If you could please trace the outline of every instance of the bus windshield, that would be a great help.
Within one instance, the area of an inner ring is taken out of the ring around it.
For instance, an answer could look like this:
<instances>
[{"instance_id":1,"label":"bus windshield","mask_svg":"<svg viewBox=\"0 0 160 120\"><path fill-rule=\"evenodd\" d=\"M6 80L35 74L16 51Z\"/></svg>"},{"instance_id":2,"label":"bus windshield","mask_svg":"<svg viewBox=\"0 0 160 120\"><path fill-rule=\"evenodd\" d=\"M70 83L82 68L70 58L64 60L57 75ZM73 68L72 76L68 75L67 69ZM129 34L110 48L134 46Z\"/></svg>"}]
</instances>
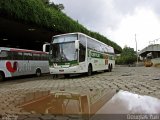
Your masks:
<instances>
[{"instance_id":1,"label":"bus windshield","mask_svg":"<svg viewBox=\"0 0 160 120\"><path fill-rule=\"evenodd\" d=\"M63 62L76 61L77 59L77 52L75 48L75 42L65 42L63 43L57 43L51 44L50 53L50 61L53 62L57 62L55 63L59 62Z\"/></svg>"},{"instance_id":2,"label":"bus windshield","mask_svg":"<svg viewBox=\"0 0 160 120\"><path fill-rule=\"evenodd\" d=\"M70 35L66 35L55 37L53 38L53 42L51 43L61 43L68 42L72 42L76 40L77 40L77 34L68 34Z\"/></svg>"}]
</instances>

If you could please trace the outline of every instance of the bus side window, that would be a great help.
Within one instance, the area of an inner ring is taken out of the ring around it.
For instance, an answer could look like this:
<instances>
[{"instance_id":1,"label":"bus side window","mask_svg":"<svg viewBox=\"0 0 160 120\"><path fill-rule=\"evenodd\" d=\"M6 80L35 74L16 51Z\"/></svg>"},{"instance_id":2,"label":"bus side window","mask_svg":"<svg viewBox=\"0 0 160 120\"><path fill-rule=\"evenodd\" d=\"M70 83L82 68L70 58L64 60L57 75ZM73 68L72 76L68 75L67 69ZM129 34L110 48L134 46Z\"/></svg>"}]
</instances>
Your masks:
<instances>
[{"instance_id":1,"label":"bus side window","mask_svg":"<svg viewBox=\"0 0 160 120\"><path fill-rule=\"evenodd\" d=\"M29 53L29 60L33 60L33 54L31 53Z\"/></svg>"},{"instance_id":2,"label":"bus side window","mask_svg":"<svg viewBox=\"0 0 160 120\"><path fill-rule=\"evenodd\" d=\"M87 48L92 49L92 40L91 42L90 38L87 38Z\"/></svg>"},{"instance_id":3,"label":"bus side window","mask_svg":"<svg viewBox=\"0 0 160 120\"><path fill-rule=\"evenodd\" d=\"M43 58L42 54L39 54L39 60L43 60Z\"/></svg>"},{"instance_id":4,"label":"bus side window","mask_svg":"<svg viewBox=\"0 0 160 120\"><path fill-rule=\"evenodd\" d=\"M25 60L28 60L27 52L26 54L24 51L23 56L24 61Z\"/></svg>"},{"instance_id":5,"label":"bus side window","mask_svg":"<svg viewBox=\"0 0 160 120\"><path fill-rule=\"evenodd\" d=\"M86 37L83 35L79 35L79 39L81 44L86 47Z\"/></svg>"},{"instance_id":6,"label":"bus side window","mask_svg":"<svg viewBox=\"0 0 160 120\"><path fill-rule=\"evenodd\" d=\"M85 61L85 57L86 51L85 45L84 47L81 43L80 45L79 58L79 62L81 62Z\"/></svg>"},{"instance_id":7,"label":"bus side window","mask_svg":"<svg viewBox=\"0 0 160 120\"><path fill-rule=\"evenodd\" d=\"M23 60L23 56L22 52L12 52L13 58L13 60Z\"/></svg>"},{"instance_id":8,"label":"bus side window","mask_svg":"<svg viewBox=\"0 0 160 120\"><path fill-rule=\"evenodd\" d=\"M34 53L33 55L33 59L36 60L37 60L37 54Z\"/></svg>"},{"instance_id":9,"label":"bus side window","mask_svg":"<svg viewBox=\"0 0 160 120\"><path fill-rule=\"evenodd\" d=\"M33 59L36 60L41 60L41 58L40 54L34 53L33 55Z\"/></svg>"},{"instance_id":10,"label":"bus side window","mask_svg":"<svg viewBox=\"0 0 160 120\"><path fill-rule=\"evenodd\" d=\"M32 60L32 53L26 52L24 52L23 55L23 59L26 60Z\"/></svg>"},{"instance_id":11,"label":"bus side window","mask_svg":"<svg viewBox=\"0 0 160 120\"><path fill-rule=\"evenodd\" d=\"M44 60L48 60L47 55L48 54L41 54L41 59Z\"/></svg>"},{"instance_id":12,"label":"bus side window","mask_svg":"<svg viewBox=\"0 0 160 120\"><path fill-rule=\"evenodd\" d=\"M17 60L18 53L13 51L12 52L12 56L13 54L12 58L13 60Z\"/></svg>"},{"instance_id":13,"label":"bus side window","mask_svg":"<svg viewBox=\"0 0 160 120\"><path fill-rule=\"evenodd\" d=\"M7 54L7 60L13 60L13 55L11 51L7 51L8 56Z\"/></svg>"},{"instance_id":14,"label":"bus side window","mask_svg":"<svg viewBox=\"0 0 160 120\"><path fill-rule=\"evenodd\" d=\"M46 56L45 60L49 60L49 54L46 54Z\"/></svg>"},{"instance_id":15,"label":"bus side window","mask_svg":"<svg viewBox=\"0 0 160 120\"><path fill-rule=\"evenodd\" d=\"M36 57L34 53L33 54L33 60L36 60Z\"/></svg>"},{"instance_id":16,"label":"bus side window","mask_svg":"<svg viewBox=\"0 0 160 120\"><path fill-rule=\"evenodd\" d=\"M18 52L18 60L23 60L23 53L22 52Z\"/></svg>"},{"instance_id":17,"label":"bus side window","mask_svg":"<svg viewBox=\"0 0 160 120\"><path fill-rule=\"evenodd\" d=\"M86 46L90 49L94 50L95 51L99 51L100 53L101 49L99 43L97 41L93 41L91 38L87 38L87 45L89 46Z\"/></svg>"},{"instance_id":18,"label":"bus side window","mask_svg":"<svg viewBox=\"0 0 160 120\"><path fill-rule=\"evenodd\" d=\"M1 51L0 54L0 60L6 60L8 55L6 51Z\"/></svg>"}]
</instances>

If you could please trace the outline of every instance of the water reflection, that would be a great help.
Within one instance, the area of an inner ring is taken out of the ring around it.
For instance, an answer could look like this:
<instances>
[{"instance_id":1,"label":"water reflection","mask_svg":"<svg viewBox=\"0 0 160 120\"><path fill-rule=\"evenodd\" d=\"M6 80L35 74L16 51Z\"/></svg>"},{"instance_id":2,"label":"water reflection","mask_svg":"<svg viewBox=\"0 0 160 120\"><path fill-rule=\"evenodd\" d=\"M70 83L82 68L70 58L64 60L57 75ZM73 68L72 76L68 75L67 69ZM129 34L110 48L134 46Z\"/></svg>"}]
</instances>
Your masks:
<instances>
[{"instance_id":1,"label":"water reflection","mask_svg":"<svg viewBox=\"0 0 160 120\"><path fill-rule=\"evenodd\" d=\"M144 96L136 94L131 93L126 91L120 91L116 94L114 95L115 92L111 91L106 92L106 94L102 96L98 96L100 97L95 102L91 102L91 98L90 100L92 94L82 94L70 92L61 91L55 92L45 92L45 90L42 94L41 92L30 93L26 96L25 101L19 107L24 108L22 109L33 114L39 113L44 114L49 114L68 115L72 114L77 115L87 115L87 117L91 117L95 114L135 114L133 113L143 114L150 113L155 114L159 114L160 112L160 101L159 99L148 96ZM30 100L29 98L30 95Z\"/></svg>"},{"instance_id":2,"label":"water reflection","mask_svg":"<svg viewBox=\"0 0 160 120\"><path fill-rule=\"evenodd\" d=\"M96 114L128 114L130 113L135 114L133 113L142 114L160 114L160 100L156 98L148 96L144 96L128 92L129 91L122 91L122 90L115 94L112 99L103 106Z\"/></svg>"},{"instance_id":3,"label":"water reflection","mask_svg":"<svg viewBox=\"0 0 160 120\"><path fill-rule=\"evenodd\" d=\"M115 93L115 91L110 90L104 91L106 90L102 90L96 91L93 90L88 93L87 92L83 93L68 92L64 91L52 92L50 91L45 94L40 92L40 91L32 93L28 93L24 99L25 100L19 107L23 109L25 111L29 112L33 114L49 114L68 115L72 114L89 116L95 114L108 100L112 98L112 97Z\"/></svg>"},{"instance_id":4,"label":"water reflection","mask_svg":"<svg viewBox=\"0 0 160 120\"><path fill-rule=\"evenodd\" d=\"M26 111L33 113L37 113L52 114L89 114L89 106L88 99L87 95L81 95L76 93L72 93L60 91L61 92L50 92L48 95L37 98L35 99L30 100L32 101L27 101L18 107L24 108L23 109Z\"/></svg>"}]
</instances>

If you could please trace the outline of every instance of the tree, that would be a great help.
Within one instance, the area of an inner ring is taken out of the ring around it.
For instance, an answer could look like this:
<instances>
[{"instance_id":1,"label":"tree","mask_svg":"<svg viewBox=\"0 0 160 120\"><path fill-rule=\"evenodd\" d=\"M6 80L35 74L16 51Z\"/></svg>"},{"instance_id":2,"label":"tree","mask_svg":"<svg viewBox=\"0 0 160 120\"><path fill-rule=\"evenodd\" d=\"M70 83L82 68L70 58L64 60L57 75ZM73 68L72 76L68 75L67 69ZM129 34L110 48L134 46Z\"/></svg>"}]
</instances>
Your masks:
<instances>
[{"instance_id":1,"label":"tree","mask_svg":"<svg viewBox=\"0 0 160 120\"><path fill-rule=\"evenodd\" d=\"M117 56L116 63L119 64L133 64L136 60L137 56L136 58L136 53L133 48L132 48L125 46L122 51L121 55L118 57Z\"/></svg>"},{"instance_id":2,"label":"tree","mask_svg":"<svg viewBox=\"0 0 160 120\"><path fill-rule=\"evenodd\" d=\"M59 11L62 11L64 9L64 5L62 4L55 4L54 2L50 2L50 0L42 0L42 2L46 5L54 8Z\"/></svg>"},{"instance_id":3,"label":"tree","mask_svg":"<svg viewBox=\"0 0 160 120\"><path fill-rule=\"evenodd\" d=\"M49 4L49 0L42 0L43 3L48 5Z\"/></svg>"},{"instance_id":4,"label":"tree","mask_svg":"<svg viewBox=\"0 0 160 120\"><path fill-rule=\"evenodd\" d=\"M65 10L64 9L64 5L62 4L54 4L52 1L49 5L49 6L54 8L59 11Z\"/></svg>"}]
</instances>

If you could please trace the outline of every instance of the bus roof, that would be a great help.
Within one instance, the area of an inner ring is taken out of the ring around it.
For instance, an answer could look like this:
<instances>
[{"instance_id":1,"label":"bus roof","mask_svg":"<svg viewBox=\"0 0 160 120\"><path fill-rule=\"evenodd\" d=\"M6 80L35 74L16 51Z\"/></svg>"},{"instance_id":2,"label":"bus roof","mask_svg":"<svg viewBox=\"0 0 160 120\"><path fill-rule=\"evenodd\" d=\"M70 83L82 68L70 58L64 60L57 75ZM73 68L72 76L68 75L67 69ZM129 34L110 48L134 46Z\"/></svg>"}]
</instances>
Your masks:
<instances>
[{"instance_id":1,"label":"bus roof","mask_svg":"<svg viewBox=\"0 0 160 120\"><path fill-rule=\"evenodd\" d=\"M27 52L41 54L48 54L46 52L33 50L24 49L14 48L4 47L0 47L0 51L5 50L5 51L9 51L22 52Z\"/></svg>"},{"instance_id":2,"label":"bus roof","mask_svg":"<svg viewBox=\"0 0 160 120\"><path fill-rule=\"evenodd\" d=\"M53 36L53 38L56 37L68 35L80 34L92 39L102 44L107 46L107 47L111 53L114 53L114 51L113 47L110 46L98 40L87 35L83 33L79 32L75 32L71 33L67 33Z\"/></svg>"},{"instance_id":3,"label":"bus roof","mask_svg":"<svg viewBox=\"0 0 160 120\"><path fill-rule=\"evenodd\" d=\"M59 34L52 37L56 37L68 35L79 34L83 34L79 32L73 32L75 33L71 33Z\"/></svg>"}]
</instances>

